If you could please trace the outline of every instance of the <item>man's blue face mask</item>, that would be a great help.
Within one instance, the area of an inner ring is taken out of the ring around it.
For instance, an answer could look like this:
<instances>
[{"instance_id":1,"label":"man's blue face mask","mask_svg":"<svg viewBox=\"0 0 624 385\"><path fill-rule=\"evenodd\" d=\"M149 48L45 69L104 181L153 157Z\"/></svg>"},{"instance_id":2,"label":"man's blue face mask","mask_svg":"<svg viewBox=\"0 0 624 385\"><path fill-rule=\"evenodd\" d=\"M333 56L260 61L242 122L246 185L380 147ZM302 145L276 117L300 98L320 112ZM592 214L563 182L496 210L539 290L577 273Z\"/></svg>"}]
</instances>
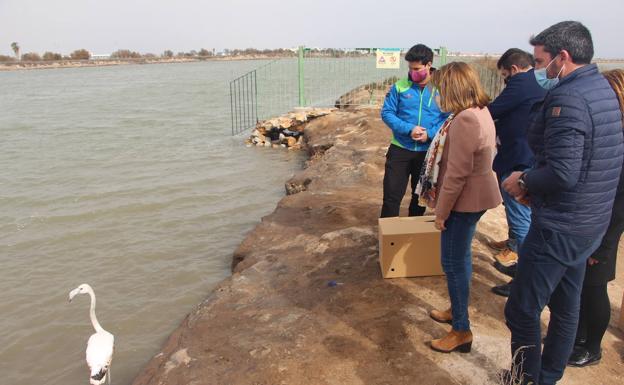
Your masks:
<instances>
[{"instance_id":1,"label":"man's blue face mask","mask_svg":"<svg viewBox=\"0 0 624 385\"><path fill-rule=\"evenodd\" d=\"M537 82L543 89L549 90L555 87L559 82L559 76L563 70L564 66L563 65L556 77L552 78L548 78L547 71L548 67L553 63L556 58L556 55L547 66L543 68L534 70L534 74Z\"/></svg>"}]
</instances>

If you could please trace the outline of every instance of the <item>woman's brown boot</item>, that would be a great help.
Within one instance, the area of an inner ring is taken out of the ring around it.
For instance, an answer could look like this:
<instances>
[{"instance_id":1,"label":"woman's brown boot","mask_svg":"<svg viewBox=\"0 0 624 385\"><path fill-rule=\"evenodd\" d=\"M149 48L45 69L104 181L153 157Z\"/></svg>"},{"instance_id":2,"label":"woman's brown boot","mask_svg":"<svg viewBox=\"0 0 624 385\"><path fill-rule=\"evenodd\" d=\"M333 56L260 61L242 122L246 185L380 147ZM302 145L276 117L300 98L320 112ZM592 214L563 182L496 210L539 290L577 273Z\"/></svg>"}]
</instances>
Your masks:
<instances>
[{"instance_id":1,"label":"woman's brown boot","mask_svg":"<svg viewBox=\"0 0 624 385\"><path fill-rule=\"evenodd\" d=\"M451 308L448 309L444 311L437 310L435 309L430 312L430 317L437 322L444 323L452 323L452 315Z\"/></svg>"},{"instance_id":2,"label":"woman's brown boot","mask_svg":"<svg viewBox=\"0 0 624 385\"><path fill-rule=\"evenodd\" d=\"M445 337L431 341L431 348L436 351L445 353L449 353L454 351L458 351L461 353L468 353L471 351L471 347L473 338L471 331L461 331L451 330Z\"/></svg>"}]
</instances>

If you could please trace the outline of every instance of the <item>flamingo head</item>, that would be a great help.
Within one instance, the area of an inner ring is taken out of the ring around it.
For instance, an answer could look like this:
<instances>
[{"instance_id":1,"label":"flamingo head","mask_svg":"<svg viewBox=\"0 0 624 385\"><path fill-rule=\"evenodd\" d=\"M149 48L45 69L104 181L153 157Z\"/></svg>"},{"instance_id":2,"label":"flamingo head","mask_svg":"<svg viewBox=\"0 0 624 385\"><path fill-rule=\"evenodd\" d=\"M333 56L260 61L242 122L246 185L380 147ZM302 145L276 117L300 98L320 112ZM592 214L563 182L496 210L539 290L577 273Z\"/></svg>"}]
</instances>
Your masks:
<instances>
[{"instance_id":1,"label":"flamingo head","mask_svg":"<svg viewBox=\"0 0 624 385\"><path fill-rule=\"evenodd\" d=\"M74 297L79 294L84 294L89 292L90 286L87 284L82 284L76 288L69 293L69 302L71 302Z\"/></svg>"}]
</instances>

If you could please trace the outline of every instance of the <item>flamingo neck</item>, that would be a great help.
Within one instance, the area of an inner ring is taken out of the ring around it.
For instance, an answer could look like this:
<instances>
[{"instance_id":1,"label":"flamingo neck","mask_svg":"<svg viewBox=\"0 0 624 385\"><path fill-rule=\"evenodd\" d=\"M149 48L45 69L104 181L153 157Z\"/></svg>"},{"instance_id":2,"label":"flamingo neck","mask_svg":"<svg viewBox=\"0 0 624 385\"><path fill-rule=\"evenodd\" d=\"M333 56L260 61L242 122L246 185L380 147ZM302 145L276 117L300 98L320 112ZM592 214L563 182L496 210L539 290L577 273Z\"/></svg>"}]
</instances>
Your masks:
<instances>
[{"instance_id":1,"label":"flamingo neck","mask_svg":"<svg viewBox=\"0 0 624 385\"><path fill-rule=\"evenodd\" d=\"M91 299L90 310L90 318L93 326L96 331L97 332L101 332L105 330L101 327L101 326L98 321L95 313L96 301L95 295L91 289L89 293Z\"/></svg>"}]
</instances>

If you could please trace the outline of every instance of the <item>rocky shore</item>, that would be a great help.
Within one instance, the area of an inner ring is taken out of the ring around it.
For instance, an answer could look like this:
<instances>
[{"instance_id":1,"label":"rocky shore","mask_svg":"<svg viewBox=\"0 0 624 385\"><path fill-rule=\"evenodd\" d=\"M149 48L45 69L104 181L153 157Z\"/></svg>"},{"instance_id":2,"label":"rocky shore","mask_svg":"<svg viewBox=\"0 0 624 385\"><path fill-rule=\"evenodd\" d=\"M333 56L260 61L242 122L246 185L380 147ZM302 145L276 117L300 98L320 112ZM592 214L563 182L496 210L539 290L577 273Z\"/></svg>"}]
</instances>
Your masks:
<instances>
[{"instance_id":1,"label":"rocky shore","mask_svg":"<svg viewBox=\"0 0 624 385\"><path fill-rule=\"evenodd\" d=\"M180 384L249 385L304 385L499 384L497 373L509 363L509 335L503 319L504 298L493 295L489 288L508 280L492 268L492 251L485 246L486 239L504 239L506 228L502 207L489 211L481 221L473 247L474 267L470 312L475 340L471 354L440 354L429 350L428 341L445 333L449 328L429 319L428 310L448 307L446 280L439 277L384 280L380 273L377 248L377 221L381 199L381 184L389 132L379 117L378 109L361 109L334 112L305 124L303 133L310 158L306 167L285 184L287 193L273 213L263 218L234 253L232 264L233 273L191 312L134 381L134 385ZM624 334L616 329L624 283L624 271L620 267L617 280L609 287L613 308L611 324L603 343L603 360L600 365L583 369L569 368L561 385L622 384L624 369Z\"/></svg>"}]
</instances>

